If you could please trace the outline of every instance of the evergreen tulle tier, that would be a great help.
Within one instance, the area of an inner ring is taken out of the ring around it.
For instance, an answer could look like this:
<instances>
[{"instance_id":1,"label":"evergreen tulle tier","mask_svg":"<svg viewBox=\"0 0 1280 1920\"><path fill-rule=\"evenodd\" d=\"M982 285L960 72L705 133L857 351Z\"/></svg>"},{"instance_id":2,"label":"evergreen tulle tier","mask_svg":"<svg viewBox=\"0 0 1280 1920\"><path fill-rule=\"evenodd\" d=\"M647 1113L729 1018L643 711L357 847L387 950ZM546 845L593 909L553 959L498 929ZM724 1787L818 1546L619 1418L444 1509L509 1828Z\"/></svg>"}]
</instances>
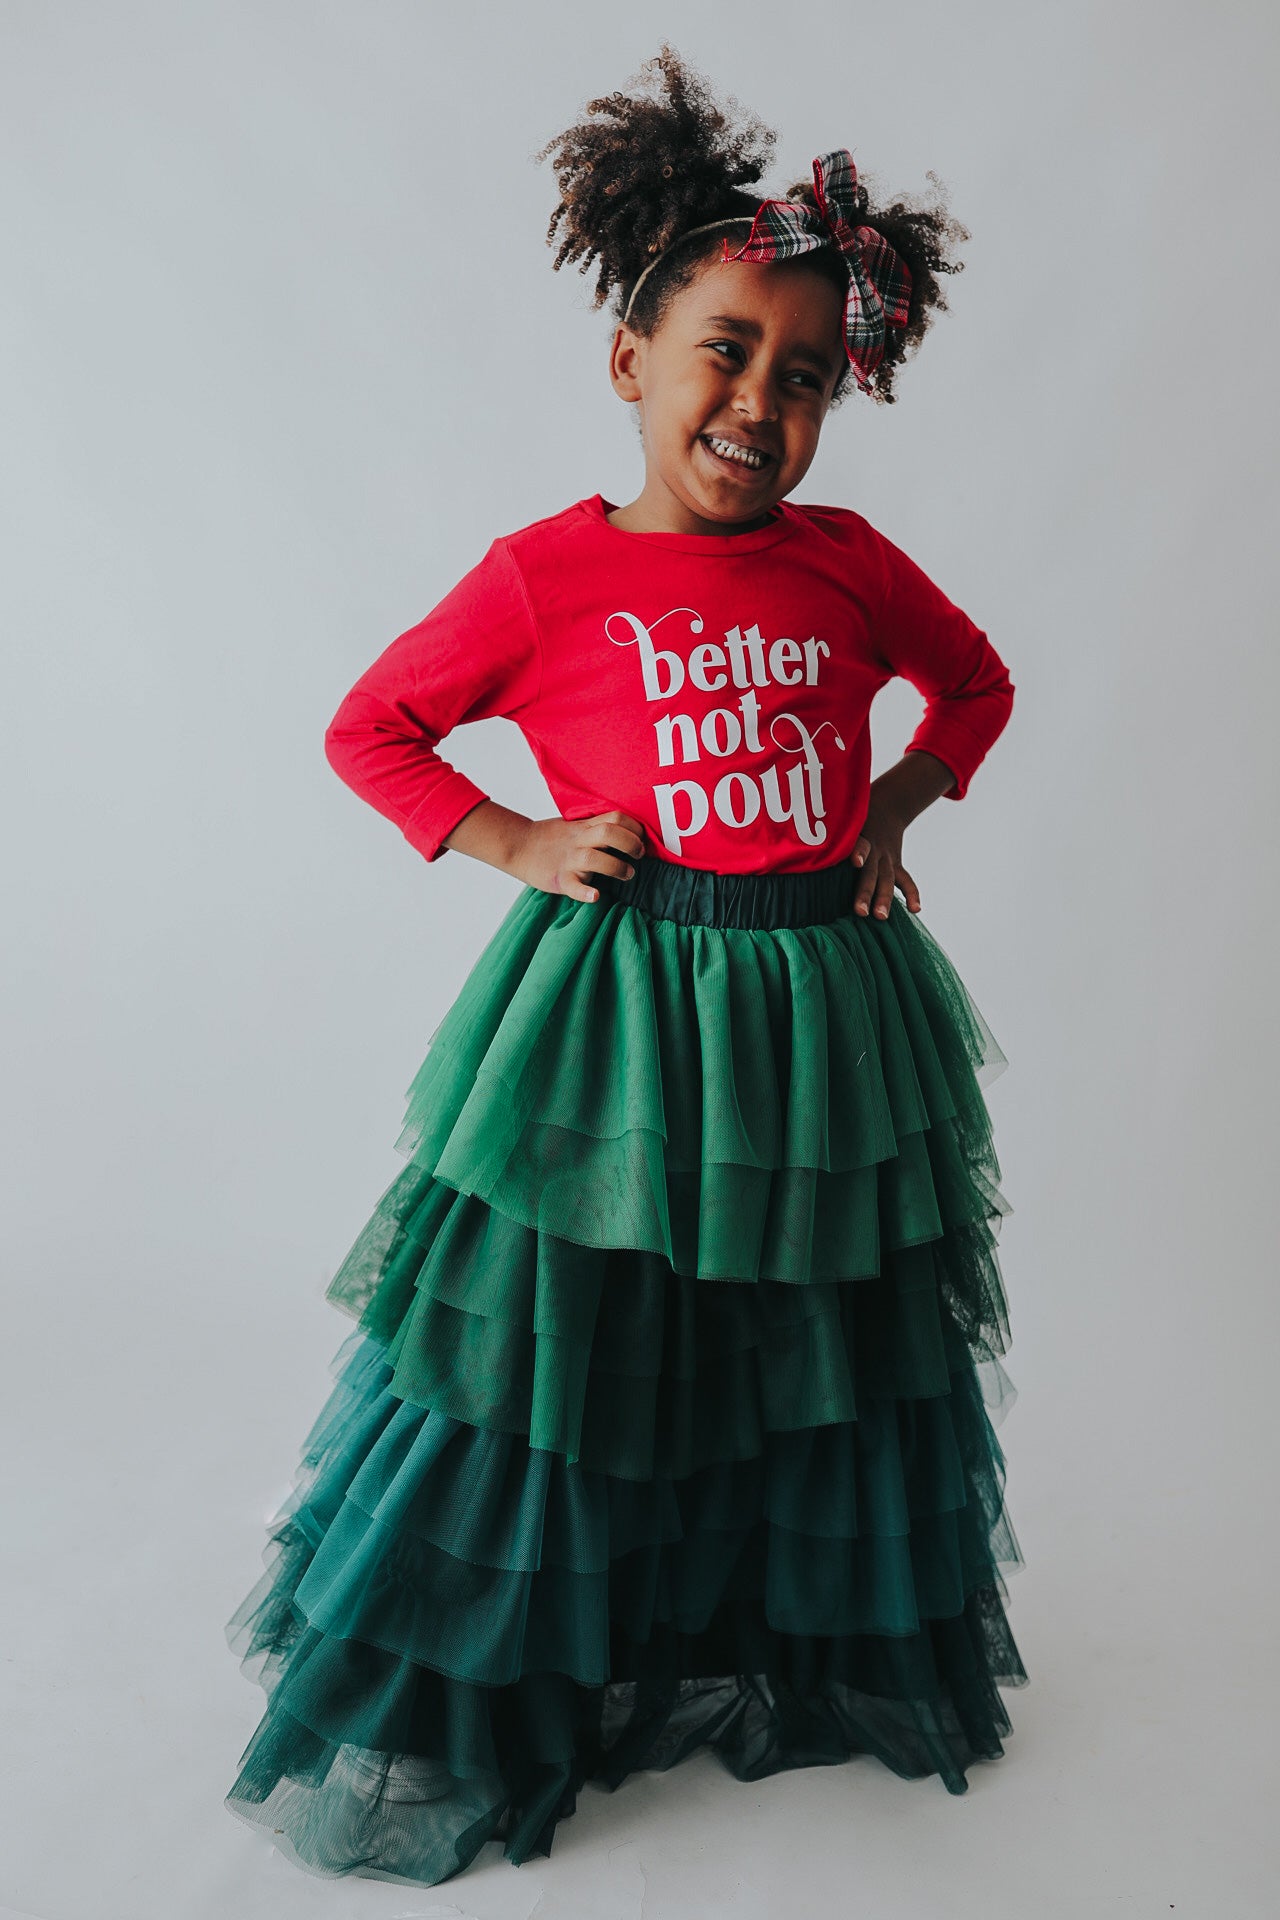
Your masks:
<instances>
[{"instance_id":1,"label":"evergreen tulle tier","mask_svg":"<svg viewBox=\"0 0 1280 1920\"><path fill-rule=\"evenodd\" d=\"M397 1143L406 1160L335 1275L327 1296L357 1321L335 1358L333 1389L306 1442L291 1496L272 1523L265 1573L228 1624L228 1640L268 1699L226 1803L309 1869L437 1885L497 1840L513 1862L545 1854L586 1781L613 1788L637 1768L666 1768L705 1745L741 1780L867 1754L906 1779L932 1775L960 1794L973 1761L999 1757L1010 1723L998 1690L1028 1678L1007 1622L1005 1574L1023 1563L1004 1503L1005 1461L994 1430L1010 1403L1007 1306L995 1246L1006 1201L983 1092L1006 1059L941 946L898 899L885 923L850 911L856 869L726 877L649 858L628 883L602 878L598 904L523 889L430 1040Z\"/></svg>"}]
</instances>

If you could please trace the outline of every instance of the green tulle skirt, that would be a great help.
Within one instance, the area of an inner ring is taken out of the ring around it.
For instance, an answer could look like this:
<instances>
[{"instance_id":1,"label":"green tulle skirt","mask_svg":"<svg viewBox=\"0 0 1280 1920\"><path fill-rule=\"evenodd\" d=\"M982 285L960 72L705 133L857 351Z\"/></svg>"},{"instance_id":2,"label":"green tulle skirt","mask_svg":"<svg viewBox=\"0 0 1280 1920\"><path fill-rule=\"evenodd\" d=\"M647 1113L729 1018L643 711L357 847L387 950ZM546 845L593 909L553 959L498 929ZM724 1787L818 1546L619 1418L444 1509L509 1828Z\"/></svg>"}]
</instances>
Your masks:
<instances>
[{"instance_id":1,"label":"green tulle skirt","mask_svg":"<svg viewBox=\"0 0 1280 1920\"><path fill-rule=\"evenodd\" d=\"M228 1641L268 1699L225 1803L309 1870L436 1885L495 1840L513 1862L545 1854L586 1781L614 1788L637 1768L665 1769L705 1745L741 1780L869 1755L906 1779L933 1775L958 1795L974 1760L999 1757L1010 1724L998 1690L1028 1679L1006 1619L1006 1573L1023 1561L1004 1503L1005 1462L994 1429L1015 1391L1000 1363L1010 1334L995 1244L1006 1201L982 1090L1007 1061L948 957L898 898L884 923L850 910L857 871L847 862L806 874L722 875L647 857L629 883L602 876L599 903L521 890L434 1034L407 1096L400 1169L333 1279L327 1297L356 1321L333 1362L333 1389L304 1445L291 1496L272 1523L264 1574L227 1625Z\"/></svg>"}]
</instances>

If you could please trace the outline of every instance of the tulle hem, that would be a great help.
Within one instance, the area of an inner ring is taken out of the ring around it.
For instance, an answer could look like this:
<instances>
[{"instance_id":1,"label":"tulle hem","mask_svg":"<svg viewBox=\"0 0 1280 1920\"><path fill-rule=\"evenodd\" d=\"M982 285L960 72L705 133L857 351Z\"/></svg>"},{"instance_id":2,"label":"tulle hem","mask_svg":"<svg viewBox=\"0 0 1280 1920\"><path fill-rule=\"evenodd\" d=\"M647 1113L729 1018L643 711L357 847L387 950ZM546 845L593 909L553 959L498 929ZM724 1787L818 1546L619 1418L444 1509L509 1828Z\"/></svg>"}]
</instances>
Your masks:
<instances>
[{"instance_id":1,"label":"tulle hem","mask_svg":"<svg viewBox=\"0 0 1280 1920\"><path fill-rule=\"evenodd\" d=\"M528 1688L490 1705L509 1733L506 1768L457 1772L431 1753L377 1751L327 1740L284 1715L271 1723L269 1736L250 1748L225 1805L238 1819L264 1833L297 1864L323 1877L349 1875L435 1886L467 1868L491 1841L513 1865L551 1854L557 1825L574 1813L584 1785L614 1792L638 1771L666 1772L700 1749L708 1749L737 1780L759 1781L785 1771L872 1758L906 1781L937 1777L952 1796L968 1792L968 1772L979 1762L1000 1759L1013 1728L997 1687L1024 1687L1027 1675L1007 1633L991 1632L1003 1618L991 1597L977 1592L951 1631L957 1649L967 1649L973 1679L955 1683L946 1698L913 1700L874 1694L832 1679L815 1685L787 1682L776 1671L681 1679L664 1686L642 1681L615 1681L591 1692L578 1689L558 1704L565 1756L542 1761L526 1730L530 1713L545 1727L547 1698ZM425 1713L442 1722L450 1712L447 1681L429 1692ZM289 1757L286 1772L269 1757L272 1744Z\"/></svg>"}]
</instances>

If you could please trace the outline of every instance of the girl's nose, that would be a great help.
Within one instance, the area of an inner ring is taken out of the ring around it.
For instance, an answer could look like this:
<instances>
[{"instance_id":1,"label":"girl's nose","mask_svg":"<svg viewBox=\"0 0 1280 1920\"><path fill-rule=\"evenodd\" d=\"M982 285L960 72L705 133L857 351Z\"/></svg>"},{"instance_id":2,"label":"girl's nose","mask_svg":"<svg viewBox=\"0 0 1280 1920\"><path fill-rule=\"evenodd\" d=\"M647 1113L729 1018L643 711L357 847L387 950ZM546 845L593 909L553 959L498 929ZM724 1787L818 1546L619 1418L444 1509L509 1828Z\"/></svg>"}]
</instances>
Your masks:
<instances>
[{"instance_id":1,"label":"girl's nose","mask_svg":"<svg viewBox=\"0 0 1280 1920\"><path fill-rule=\"evenodd\" d=\"M735 396L735 408L751 421L763 421L777 418L778 407L771 380L764 374L748 375L744 374L738 384Z\"/></svg>"}]
</instances>

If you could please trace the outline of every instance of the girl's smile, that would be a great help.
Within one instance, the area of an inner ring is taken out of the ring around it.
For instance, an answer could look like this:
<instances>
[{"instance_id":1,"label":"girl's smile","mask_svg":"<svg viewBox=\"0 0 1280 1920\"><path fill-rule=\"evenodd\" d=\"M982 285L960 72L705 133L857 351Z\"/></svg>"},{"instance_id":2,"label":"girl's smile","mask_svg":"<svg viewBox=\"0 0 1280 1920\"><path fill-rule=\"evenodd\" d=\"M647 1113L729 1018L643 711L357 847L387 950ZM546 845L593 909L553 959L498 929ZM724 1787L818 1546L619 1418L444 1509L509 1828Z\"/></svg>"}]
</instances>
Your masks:
<instances>
[{"instance_id":1,"label":"girl's smile","mask_svg":"<svg viewBox=\"0 0 1280 1920\"><path fill-rule=\"evenodd\" d=\"M699 437L699 444L707 449L717 466L725 468L738 480L761 478L777 456L737 434L705 433Z\"/></svg>"}]
</instances>

